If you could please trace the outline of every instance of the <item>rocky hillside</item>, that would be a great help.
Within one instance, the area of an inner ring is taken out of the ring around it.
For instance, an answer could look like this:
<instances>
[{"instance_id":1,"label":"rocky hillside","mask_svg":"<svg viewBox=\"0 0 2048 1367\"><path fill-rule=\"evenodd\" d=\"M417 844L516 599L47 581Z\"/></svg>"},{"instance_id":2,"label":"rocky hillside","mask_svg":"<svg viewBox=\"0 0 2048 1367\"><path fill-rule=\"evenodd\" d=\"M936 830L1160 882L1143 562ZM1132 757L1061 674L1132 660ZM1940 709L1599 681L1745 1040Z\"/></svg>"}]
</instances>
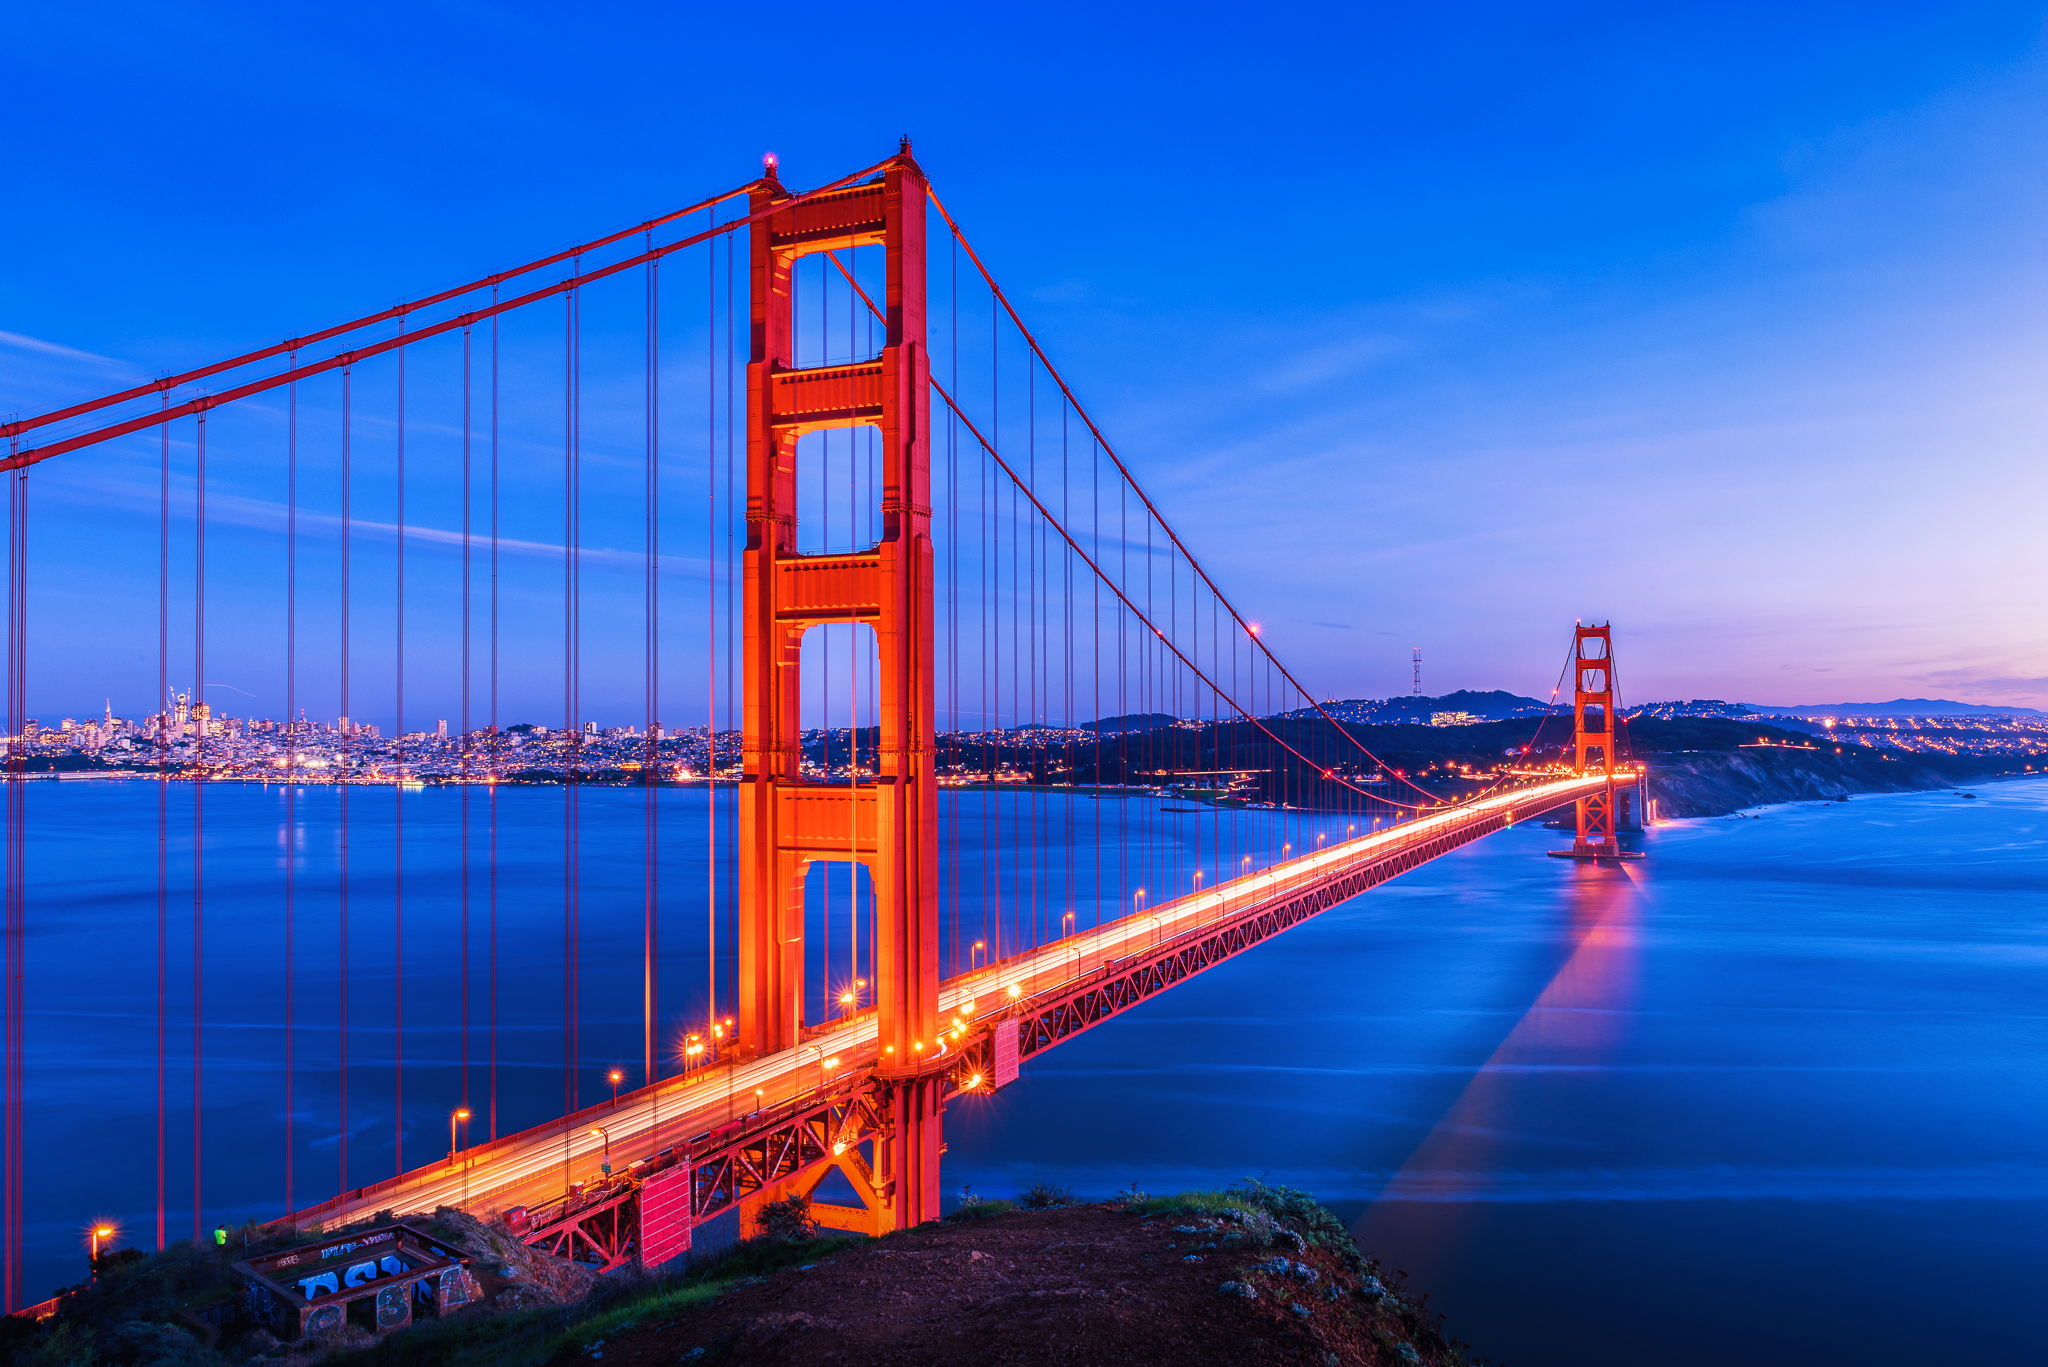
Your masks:
<instances>
[{"instance_id":1,"label":"rocky hillside","mask_svg":"<svg viewBox=\"0 0 2048 1367\"><path fill-rule=\"evenodd\" d=\"M1717 816L1759 805L1792 801L1833 799L1850 795L1950 788L2026 771L2009 757L1904 755L1894 758L1864 747L1844 747L1843 752L1756 748L1714 752L1667 752L1644 755L1650 767L1651 795L1657 800L1659 815L1668 818Z\"/></svg>"},{"instance_id":2,"label":"rocky hillside","mask_svg":"<svg viewBox=\"0 0 2048 1367\"><path fill-rule=\"evenodd\" d=\"M1299 1193L1247 1182L1230 1191L1025 1211L1002 1201L967 1207L946 1221L835 1248L811 1261L731 1284L716 1300L679 1312L600 1325L553 1360L558 1367L601 1361L605 1367L668 1367L672 1364L895 1364L905 1367L976 1367L1017 1362L1086 1365L1169 1363L1193 1367L1463 1364L1468 1359L1422 1307L1354 1248L1340 1221Z\"/></svg>"}]
</instances>

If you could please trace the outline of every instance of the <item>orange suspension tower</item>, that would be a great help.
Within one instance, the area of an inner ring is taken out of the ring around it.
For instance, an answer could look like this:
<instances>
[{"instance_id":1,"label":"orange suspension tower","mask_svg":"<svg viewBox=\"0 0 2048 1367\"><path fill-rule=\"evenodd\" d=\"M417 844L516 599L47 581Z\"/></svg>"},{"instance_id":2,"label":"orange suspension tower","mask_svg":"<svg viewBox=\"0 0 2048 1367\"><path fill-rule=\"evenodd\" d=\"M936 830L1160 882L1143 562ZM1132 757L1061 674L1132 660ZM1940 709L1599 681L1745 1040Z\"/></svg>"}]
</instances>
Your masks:
<instances>
[{"instance_id":1,"label":"orange suspension tower","mask_svg":"<svg viewBox=\"0 0 2048 1367\"><path fill-rule=\"evenodd\" d=\"M1605 790L1576 801L1576 835L1572 850L1552 852L1561 857L1608 859L1639 858L1641 854L1622 851L1616 837L1619 795L1616 765L1616 714L1611 632L1611 624L1595 627L1580 625L1575 630L1574 674L1575 768L1579 775L1600 774L1606 778ZM1620 776L1624 784L1634 784L1636 776L1624 771Z\"/></svg>"},{"instance_id":2,"label":"orange suspension tower","mask_svg":"<svg viewBox=\"0 0 2048 1367\"><path fill-rule=\"evenodd\" d=\"M938 1218L942 1076L924 1060L939 1055L936 787L933 780L934 650L926 331L925 181L907 141L880 177L759 217L751 227L751 348L747 379L747 542L744 554L744 768L739 813L738 1039L742 1052L758 1057L798 1047L805 1024L805 876L813 860L855 860L869 872L874 908L874 996L879 1022L878 1094L887 1120L871 1173L852 1151L839 1162L869 1210L820 1209L819 1222L880 1232ZM801 772L801 641L809 628L832 623L870 625L878 649L879 733L873 780L837 784L806 781ZM876 245L886 260L885 345L872 361L799 369L794 366L792 271L802 256ZM880 540L872 549L842 554L799 554L796 536L798 443L804 433L863 426L879 429L881 448ZM756 215L791 197L771 166L751 194Z\"/></svg>"}]
</instances>

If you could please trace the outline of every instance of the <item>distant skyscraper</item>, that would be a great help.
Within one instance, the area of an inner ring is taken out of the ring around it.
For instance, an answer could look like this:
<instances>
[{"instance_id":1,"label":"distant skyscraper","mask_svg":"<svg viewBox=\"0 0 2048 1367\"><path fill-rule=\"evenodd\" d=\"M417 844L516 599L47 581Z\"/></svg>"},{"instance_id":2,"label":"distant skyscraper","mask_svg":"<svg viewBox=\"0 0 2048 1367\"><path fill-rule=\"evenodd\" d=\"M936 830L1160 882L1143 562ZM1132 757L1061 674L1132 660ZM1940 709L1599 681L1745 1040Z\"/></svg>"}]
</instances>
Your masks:
<instances>
[{"instance_id":1,"label":"distant skyscraper","mask_svg":"<svg viewBox=\"0 0 2048 1367\"><path fill-rule=\"evenodd\" d=\"M438 721L436 731L437 737L445 740L448 736L448 722L444 719Z\"/></svg>"}]
</instances>

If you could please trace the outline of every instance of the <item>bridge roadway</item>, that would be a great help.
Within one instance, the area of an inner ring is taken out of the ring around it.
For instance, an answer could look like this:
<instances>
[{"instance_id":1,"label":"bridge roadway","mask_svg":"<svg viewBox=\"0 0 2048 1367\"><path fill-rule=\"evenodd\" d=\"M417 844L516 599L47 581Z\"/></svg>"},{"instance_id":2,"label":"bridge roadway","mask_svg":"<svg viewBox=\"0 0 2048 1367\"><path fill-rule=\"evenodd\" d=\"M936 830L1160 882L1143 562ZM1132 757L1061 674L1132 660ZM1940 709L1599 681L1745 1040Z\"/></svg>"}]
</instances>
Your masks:
<instances>
[{"instance_id":1,"label":"bridge roadway","mask_svg":"<svg viewBox=\"0 0 2048 1367\"><path fill-rule=\"evenodd\" d=\"M1320 849L1060 940L945 983L941 1012L969 1041L1007 1018L1026 1020L1026 1057L1134 1002L1136 998L1073 1017L1068 1027L1040 1028L1096 984L1130 973L1131 965L1193 964L1153 978L1162 988L1351 895L1467 842L1600 790L1605 779L1569 777L1520 788ZM452 1204L476 1213L557 1201L576 1183L598 1179L607 1132L614 1169L714 1131L743 1132L748 1116L772 1117L854 1077L875 1063L877 1023L872 1011L820 1029L799 1047L764 1058L704 1067L483 1145L294 1213L292 1223L346 1224L388 1210L400 1215ZM1264 922L1264 928L1232 941L1230 930ZM1192 947L1226 945L1197 954Z\"/></svg>"}]
</instances>

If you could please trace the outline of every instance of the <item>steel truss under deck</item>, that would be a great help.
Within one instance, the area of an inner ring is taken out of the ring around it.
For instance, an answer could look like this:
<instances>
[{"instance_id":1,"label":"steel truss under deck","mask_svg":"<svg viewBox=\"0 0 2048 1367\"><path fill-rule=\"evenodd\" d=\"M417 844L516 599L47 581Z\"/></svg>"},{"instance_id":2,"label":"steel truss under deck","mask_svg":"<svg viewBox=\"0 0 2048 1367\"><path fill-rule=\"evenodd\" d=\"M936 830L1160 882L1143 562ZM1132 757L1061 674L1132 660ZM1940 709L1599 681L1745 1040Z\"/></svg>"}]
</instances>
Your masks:
<instances>
[{"instance_id":1,"label":"steel truss under deck","mask_svg":"<svg viewBox=\"0 0 2048 1367\"><path fill-rule=\"evenodd\" d=\"M1259 905L1238 918L1189 930L1160 945L1107 964L1085 979L1038 995L1021 1003L1019 1054L1025 1058L1103 1022L1145 1000L1316 915L1461 846L1506 828L1514 821L1541 815L1574 800L1567 795L1507 810L1388 852L1384 857L1349 869L1280 900Z\"/></svg>"}]
</instances>

